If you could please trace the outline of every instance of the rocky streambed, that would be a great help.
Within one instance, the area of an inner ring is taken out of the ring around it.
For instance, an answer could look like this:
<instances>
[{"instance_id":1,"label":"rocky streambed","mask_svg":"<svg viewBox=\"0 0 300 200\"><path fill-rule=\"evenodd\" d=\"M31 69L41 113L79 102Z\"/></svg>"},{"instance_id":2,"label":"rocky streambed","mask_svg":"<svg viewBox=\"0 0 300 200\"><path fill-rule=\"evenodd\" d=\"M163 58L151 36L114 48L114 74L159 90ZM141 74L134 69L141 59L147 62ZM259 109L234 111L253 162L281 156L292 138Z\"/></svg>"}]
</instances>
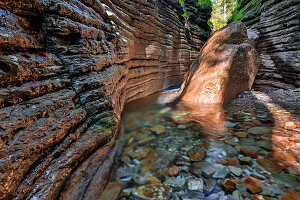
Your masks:
<instances>
[{"instance_id":1,"label":"rocky streambed","mask_svg":"<svg viewBox=\"0 0 300 200\"><path fill-rule=\"evenodd\" d=\"M175 199L205 199L209 200L220 199L236 200L247 199L300 199L299 135L300 131L299 110L299 94L298 90L280 91L265 93L253 91L244 93L236 100L225 107L188 105L180 103L175 107L168 107L163 104L157 103L141 106L138 102L134 102L129 105L130 109L123 117L124 130L123 141L124 147L121 153L119 164L109 188L103 194L102 198L109 193L111 199ZM159 103L163 98L158 98Z\"/></svg>"}]
</instances>

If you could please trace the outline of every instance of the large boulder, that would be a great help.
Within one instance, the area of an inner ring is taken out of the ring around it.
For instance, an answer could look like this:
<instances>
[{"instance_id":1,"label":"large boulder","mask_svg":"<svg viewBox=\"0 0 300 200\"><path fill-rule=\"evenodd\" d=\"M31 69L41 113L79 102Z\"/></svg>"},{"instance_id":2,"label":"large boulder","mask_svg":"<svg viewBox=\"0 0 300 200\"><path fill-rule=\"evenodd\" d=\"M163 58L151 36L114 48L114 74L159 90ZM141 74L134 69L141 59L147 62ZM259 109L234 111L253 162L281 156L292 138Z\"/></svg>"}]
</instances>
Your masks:
<instances>
[{"instance_id":1,"label":"large boulder","mask_svg":"<svg viewBox=\"0 0 300 200\"><path fill-rule=\"evenodd\" d=\"M241 93L246 90L250 90L258 70L260 64L258 55L247 35L247 30L245 25L241 22L235 22L215 32L201 50L199 55L192 65L181 89L181 95L180 100L195 103L221 103L219 104L227 103L236 98Z\"/></svg>"}]
</instances>

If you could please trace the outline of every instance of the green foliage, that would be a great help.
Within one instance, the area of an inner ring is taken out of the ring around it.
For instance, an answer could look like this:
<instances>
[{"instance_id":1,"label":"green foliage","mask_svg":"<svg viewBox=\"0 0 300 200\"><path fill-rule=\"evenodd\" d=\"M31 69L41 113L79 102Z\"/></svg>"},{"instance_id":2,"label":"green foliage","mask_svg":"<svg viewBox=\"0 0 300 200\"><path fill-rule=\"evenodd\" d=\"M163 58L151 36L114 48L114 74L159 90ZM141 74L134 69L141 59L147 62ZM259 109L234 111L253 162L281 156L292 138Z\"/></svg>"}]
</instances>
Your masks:
<instances>
[{"instance_id":1,"label":"green foliage","mask_svg":"<svg viewBox=\"0 0 300 200\"><path fill-rule=\"evenodd\" d=\"M236 7L232 13L231 17L229 18L227 22L230 23L234 21L240 21L246 14L249 10L254 9L255 9L256 12L260 12L261 4L261 0L252 0L247 4L243 7L242 6L242 0L238 0L237 2L237 6Z\"/></svg>"},{"instance_id":2,"label":"green foliage","mask_svg":"<svg viewBox=\"0 0 300 200\"><path fill-rule=\"evenodd\" d=\"M212 2L209 0L198 0L198 5L202 6L203 7L207 6L211 8L212 8Z\"/></svg>"},{"instance_id":3,"label":"green foliage","mask_svg":"<svg viewBox=\"0 0 300 200\"><path fill-rule=\"evenodd\" d=\"M182 8L183 6L184 8L184 0L179 0L179 2Z\"/></svg>"},{"instance_id":4,"label":"green foliage","mask_svg":"<svg viewBox=\"0 0 300 200\"><path fill-rule=\"evenodd\" d=\"M181 15L184 17L185 23L185 28L190 29L188 21L189 19L189 15L188 17L187 10L186 9L184 0L179 0L179 2L183 10L184 14Z\"/></svg>"},{"instance_id":5,"label":"green foliage","mask_svg":"<svg viewBox=\"0 0 300 200\"><path fill-rule=\"evenodd\" d=\"M237 5L241 0L212 0L212 15L211 22L213 25L213 30L217 30L227 25L228 18L230 17L232 12L236 7Z\"/></svg>"},{"instance_id":6,"label":"green foliage","mask_svg":"<svg viewBox=\"0 0 300 200\"><path fill-rule=\"evenodd\" d=\"M187 13L185 11L185 13L181 15L184 17L185 21L188 21L189 19L189 17Z\"/></svg>"}]
</instances>

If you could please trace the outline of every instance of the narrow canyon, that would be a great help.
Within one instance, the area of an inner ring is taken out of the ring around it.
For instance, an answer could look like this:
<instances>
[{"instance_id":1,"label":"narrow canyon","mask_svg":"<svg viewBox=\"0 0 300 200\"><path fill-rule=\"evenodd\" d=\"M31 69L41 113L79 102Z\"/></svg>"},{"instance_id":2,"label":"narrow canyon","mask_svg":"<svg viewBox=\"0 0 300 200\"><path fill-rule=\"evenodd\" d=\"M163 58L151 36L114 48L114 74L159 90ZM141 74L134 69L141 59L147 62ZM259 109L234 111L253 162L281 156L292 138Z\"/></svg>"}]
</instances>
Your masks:
<instances>
[{"instance_id":1,"label":"narrow canyon","mask_svg":"<svg viewBox=\"0 0 300 200\"><path fill-rule=\"evenodd\" d=\"M104 200L127 199L236 199L283 199L300 199L300 12L300 0L236 0L234 10L228 21L229 25L215 32L210 22L214 1L199 0L0 0L0 200L20 199L78 199L99 199ZM202 143L194 148L186 148L184 156L170 153L181 148L175 145L168 151L161 151L160 158L151 142L170 144L169 138L161 137L169 131L175 134L172 142L184 135L181 142L197 140L184 133L192 126L200 133L203 129L207 140L214 134L227 132L231 134L225 141L232 154L217 152L227 158L220 161L220 155L212 168L201 159L209 158L209 145ZM124 112L125 107L146 108L146 99L159 94L163 96L170 106L152 108L135 115L130 112ZM260 166L259 170L267 172L237 180L241 169L245 170L249 164ZM147 174L140 169L141 177L134 169L139 165L147 166L151 163L159 163L161 159L167 162L149 170L153 172L148 181L143 182ZM262 180L274 176L274 167L282 184L272 186L273 180L261 186ZM131 145L150 145L140 158ZM134 127L144 123L142 132L152 134L151 138L139 135ZM182 186L175 185L171 180L182 181L185 173L194 177L185 180ZM266 116L252 118L256 110L266 110ZM198 181L204 186L215 185L212 190L198 189ZM259 108L247 108L244 98L248 103L258 102ZM170 97L164 92L176 88L175 97ZM254 150L254 139L261 142L260 150ZM248 149L236 143L246 138ZM226 178L214 174L223 172L228 163ZM152 193L147 196L143 191L150 184ZM153 122L147 124L146 115L156 117ZM267 149L262 141L271 141L273 146ZM240 192L237 185L243 182L246 186ZM209 108L198 103L213 103ZM227 160L236 162L233 169ZM210 168L216 171L209 173L203 171ZM243 117L237 117L245 107ZM155 196L156 191L161 191L163 195ZM179 170L178 166L186 166L185 170ZM224 80L228 85L222 89ZM169 101L177 98L176 104ZM192 102L197 104L186 104L182 102ZM222 193L215 188L223 188ZM237 118L237 122L229 121ZM125 162L128 167L122 167Z\"/></svg>"}]
</instances>

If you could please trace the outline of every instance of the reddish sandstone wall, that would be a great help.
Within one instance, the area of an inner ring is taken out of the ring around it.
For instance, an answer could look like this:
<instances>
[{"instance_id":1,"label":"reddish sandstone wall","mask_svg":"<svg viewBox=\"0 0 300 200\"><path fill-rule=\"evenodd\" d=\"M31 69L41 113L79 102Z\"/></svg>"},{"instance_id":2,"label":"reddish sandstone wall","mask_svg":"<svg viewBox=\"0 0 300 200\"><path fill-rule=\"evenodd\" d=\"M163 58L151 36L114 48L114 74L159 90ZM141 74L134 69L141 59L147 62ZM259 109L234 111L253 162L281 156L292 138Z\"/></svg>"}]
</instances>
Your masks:
<instances>
[{"instance_id":1,"label":"reddish sandstone wall","mask_svg":"<svg viewBox=\"0 0 300 200\"><path fill-rule=\"evenodd\" d=\"M125 102L141 98L169 87L180 85L184 75L197 53L187 41L181 7L176 0L25 0L5 0L0 2L0 157L0 199L44 199L48 198L75 199L94 199L100 194L107 180L118 145L118 137L121 111ZM194 46L200 48L209 36L210 31L207 25L192 24L190 34ZM210 11L199 7L196 14L204 23L208 20Z\"/></svg>"}]
</instances>

